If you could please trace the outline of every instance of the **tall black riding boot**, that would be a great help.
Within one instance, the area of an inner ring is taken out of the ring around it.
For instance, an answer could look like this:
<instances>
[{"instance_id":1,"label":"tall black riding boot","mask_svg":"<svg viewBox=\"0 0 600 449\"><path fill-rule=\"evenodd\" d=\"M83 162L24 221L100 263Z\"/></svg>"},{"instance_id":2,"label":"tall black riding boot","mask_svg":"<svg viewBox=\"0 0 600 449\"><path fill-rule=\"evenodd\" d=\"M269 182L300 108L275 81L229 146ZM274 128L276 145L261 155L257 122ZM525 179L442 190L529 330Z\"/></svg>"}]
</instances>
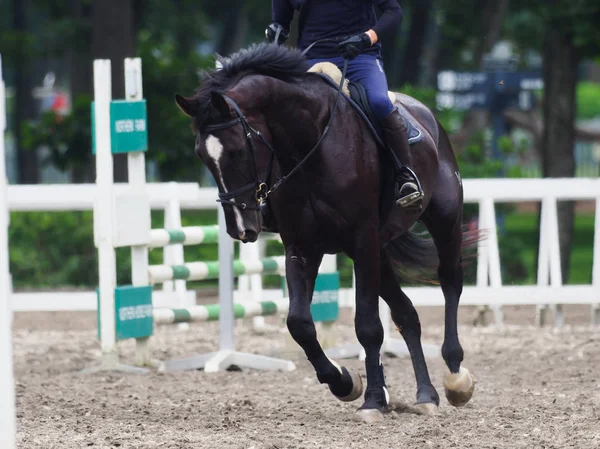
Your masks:
<instances>
[{"instance_id":1,"label":"tall black riding boot","mask_svg":"<svg viewBox=\"0 0 600 449\"><path fill-rule=\"evenodd\" d=\"M422 199L424 195L417 177L411 167L411 158L406 125L396 106L393 111L385 118L381 120L381 124L387 146L391 150L392 158L395 162L397 174L396 175L395 185L396 205L403 207L409 206L418 208L422 207Z\"/></svg>"}]
</instances>

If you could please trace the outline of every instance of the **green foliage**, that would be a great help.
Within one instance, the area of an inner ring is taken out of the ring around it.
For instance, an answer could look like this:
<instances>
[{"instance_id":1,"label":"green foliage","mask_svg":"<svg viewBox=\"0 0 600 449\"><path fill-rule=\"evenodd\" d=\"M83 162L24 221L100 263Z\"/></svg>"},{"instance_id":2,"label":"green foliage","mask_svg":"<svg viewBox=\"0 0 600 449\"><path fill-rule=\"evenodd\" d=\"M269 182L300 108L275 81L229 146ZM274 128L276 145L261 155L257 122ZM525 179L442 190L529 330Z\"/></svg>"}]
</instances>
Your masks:
<instances>
[{"instance_id":1,"label":"green foliage","mask_svg":"<svg viewBox=\"0 0 600 449\"><path fill-rule=\"evenodd\" d=\"M600 117L600 84L588 82L580 82L577 87L577 118L581 120Z\"/></svg>"},{"instance_id":2,"label":"green foliage","mask_svg":"<svg viewBox=\"0 0 600 449\"><path fill-rule=\"evenodd\" d=\"M532 48L541 49L544 31L548 27L557 28L567 37L571 39L582 58L596 58L600 53L600 29L598 25L598 17L600 17L600 3L596 0L555 0L551 2L544 0L523 0L512 4L511 24L509 28L513 33L513 37L519 44L519 48Z\"/></svg>"},{"instance_id":3,"label":"green foliage","mask_svg":"<svg viewBox=\"0 0 600 449\"><path fill-rule=\"evenodd\" d=\"M91 111L90 107L91 99L88 95L80 95L74 102L72 112L66 116L62 116L52 111L44 112L39 121L22 123L22 143L24 148L31 150L45 145L50 151L50 161L60 170L82 169L90 164L92 159L91 146Z\"/></svg>"},{"instance_id":4,"label":"green foliage","mask_svg":"<svg viewBox=\"0 0 600 449\"><path fill-rule=\"evenodd\" d=\"M199 85L199 71L214 65L214 58L200 55L192 50L176 58L173 56L177 51L177 42L166 36L156 35L149 31L144 31L139 34L138 55L142 58L144 78L144 95L147 100L148 112L149 148L148 159L156 162L162 179L176 179L180 182L189 181L200 181L201 162L194 152L194 138L190 126L190 119L179 110L174 100L174 94L191 95Z\"/></svg>"},{"instance_id":5,"label":"green foliage","mask_svg":"<svg viewBox=\"0 0 600 449\"><path fill-rule=\"evenodd\" d=\"M97 284L97 262L95 254L92 233L92 212L70 212L66 213L44 212L29 212L27 213L12 213L9 231L10 255L11 271L15 288L36 286L36 288L55 287L59 285L82 286L92 286Z\"/></svg>"},{"instance_id":6,"label":"green foliage","mask_svg":"<svg viewBox=\"0 0 600 449\"><path fill-rule=\"evenodd\" d=\"M93 238L93 212L20 212L11 214L11 225L9 229L10 261L15 288L54 288L62 286L70 286L91 289L98 285L98 260ZM207 244L185 247L185 261L217 260L217 244ZM120 285L131 283L131 260L129 248L120 248L116 250L117 258L117 280ZM216 211L199 211L197 212L183 212L182 217L182 226L213 224L217 221ZM163 249L152 249L149 253L150 264L162 264ZM152 214L152 228L162 228L164 221L164 213L155 210ZM215 285L214 280L189 284L193 286Z\"/></svg>"}]
</instances>

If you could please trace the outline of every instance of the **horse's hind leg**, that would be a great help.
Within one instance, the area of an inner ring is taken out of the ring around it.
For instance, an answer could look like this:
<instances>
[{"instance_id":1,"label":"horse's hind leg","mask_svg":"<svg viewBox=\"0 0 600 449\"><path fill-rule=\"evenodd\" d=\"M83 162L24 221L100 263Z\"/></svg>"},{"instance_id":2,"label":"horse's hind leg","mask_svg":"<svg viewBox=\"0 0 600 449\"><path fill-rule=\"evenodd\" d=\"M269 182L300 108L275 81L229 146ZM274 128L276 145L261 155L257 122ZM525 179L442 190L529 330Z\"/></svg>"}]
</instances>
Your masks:
<instances>
[{"instance_id":1,"label":"horse's hind leg","mask_svg":"<svg viewBox=\"0 0 600 449\"><path fill-rule=\"evenodd\" d=\"M464 354L458 338L457 317L459 301L463 286L463 272L461 262L462 232L462 209L461 204L447 200L448 191L443 198L433 197L423 220L434 240L439 256L438 276L445 299L445 331L444 342L442 346L442 356L446 363L449 371L444 377L445 394L451 405L458 406L465 405L472 397L475 381L467 369L461 366ZM460 192L457 192L456 198L460 198Z\"/></svg>"},{"instance_id":2,"label":"horse's hind leg","mask_svg":"<svg viewBox=\"0 0 600 449\"><path fill-rule=\"evenodd\" d=\"M430 379L421 343L421 327L418 314L411 301L401 289L388 259L384 254L381 265L381 284L380 295L390 308L392 318L404 339L410 353L417 384L417 398L415 406L422 414L436 414L439 404L439 397Z\"/></svg>"},{"instance_id":3,"label":"horse's hind leg","mask_svg":"<svg viewBox=\"0 0 600 449\"><path fill-rule=\"evenodd\" d=\"M362 395L362 381L358 373L350 371L334 362L327 357L317 339L317 335L310 308L317 273L323 254L311 254L298 250L295 246L286 247L286 277L288 285L290 301L287 323L288 329L292 337L302 348L315 370L319 381L328 385L332 393L342 401L353 401Z\"/></svg>"}]
</instances>

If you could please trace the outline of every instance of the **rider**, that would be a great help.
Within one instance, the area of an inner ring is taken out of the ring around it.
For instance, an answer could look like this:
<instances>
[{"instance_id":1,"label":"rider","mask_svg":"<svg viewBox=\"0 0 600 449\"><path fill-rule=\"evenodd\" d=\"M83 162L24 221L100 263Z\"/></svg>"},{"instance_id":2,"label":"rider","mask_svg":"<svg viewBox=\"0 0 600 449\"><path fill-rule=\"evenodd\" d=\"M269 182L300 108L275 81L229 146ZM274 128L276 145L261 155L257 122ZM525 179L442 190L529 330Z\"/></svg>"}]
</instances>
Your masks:
<instances>
[{"instance_id":1,"label":"rider","mask_svg":"<svg viewBox=\"0 0 600 449\"><path fill-rule=\"evenodd\" d=\"M400 25L403 18L403 12L396 0L272 0L272 22L265 31L267 41L283 44L289 36L289 31L295 8L299 11L299 25L297 47L303 50L315 43L306 53L310 64L325 61L333 62L341 69L345 59L349 59L347 71L347 77L350 81L362 84L366 91L371 109L381 124L386 142L392 151L392 155L397 167L396 190L396 204L404 207L409 206L420 207L423 196L419 181L411 168L411 158L405 121L388 97L388 86L382 63L380 37ZM378 20L374 8L376 4L383 12Z\"/></svg>"}]
</instances>

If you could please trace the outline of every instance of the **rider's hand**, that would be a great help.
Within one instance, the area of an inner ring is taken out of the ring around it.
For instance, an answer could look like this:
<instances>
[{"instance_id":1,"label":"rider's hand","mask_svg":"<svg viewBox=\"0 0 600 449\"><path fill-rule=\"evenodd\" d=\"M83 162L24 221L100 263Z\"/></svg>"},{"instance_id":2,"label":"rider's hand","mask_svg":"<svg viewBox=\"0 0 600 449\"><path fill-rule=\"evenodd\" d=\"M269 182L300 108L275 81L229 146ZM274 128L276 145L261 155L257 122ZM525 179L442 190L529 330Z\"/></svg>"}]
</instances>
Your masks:
<instances>
[{"instance_id":1,"label":"rider's hand","mask_svg":"<svg viewBox=\"0 0 600 449\"><path fill-rule=\"evenodd\" d=\"M348 59L352 59L371 46L371 39L369 35L365 33L361 33L356 35L345 38L342 42L339 43L337 48L343 58Z\"/></svg>"},{"instance_id":2,"label":"rider's hand","mask_svg":"<svg viewBox=\"0 0 600 449\"><path fill-rule=\"evenodd\" d=\"M274 42L279 30L279 35L276 44L282 44L288 39L289 35L289 31L284 28L279 24L273 21L265 30L265 37L268 42Z\"/></svg>"}]
</instances>

